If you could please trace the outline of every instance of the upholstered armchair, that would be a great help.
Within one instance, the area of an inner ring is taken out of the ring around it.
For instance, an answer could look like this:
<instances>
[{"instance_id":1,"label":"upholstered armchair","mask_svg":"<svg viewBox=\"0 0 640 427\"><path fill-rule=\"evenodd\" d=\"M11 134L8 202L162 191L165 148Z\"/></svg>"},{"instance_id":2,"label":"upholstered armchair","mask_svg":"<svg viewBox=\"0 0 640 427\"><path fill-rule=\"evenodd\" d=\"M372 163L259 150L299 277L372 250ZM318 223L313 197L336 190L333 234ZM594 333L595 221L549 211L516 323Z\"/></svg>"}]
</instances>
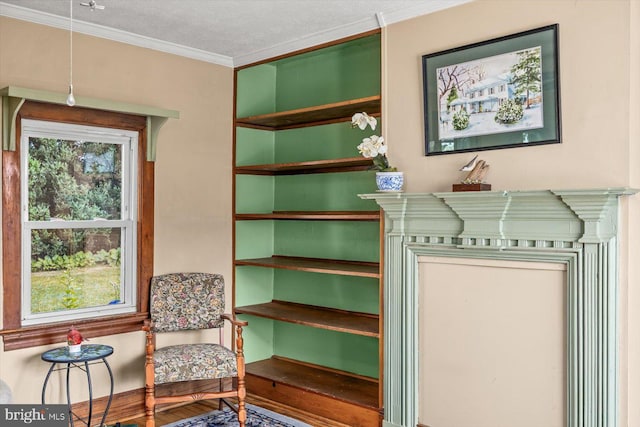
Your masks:
<instances>
[{"instance_id":1,"label":"upholstered armchair","mask_svg":"<svg viewBox=\"0 0 640 427\"><path fill-rule=\"evenodd\" d=\"M237 320L228 314L223 314L224 306L224 280L221 275L205 273L175 273L152 277L150 293L150 320L146 321L143 329L146 333L145 386L145 405L146 427L155 427L155 409L157 404L209 399L221 399L220 407L224 398L237 398L237 405L228 404L237 412L240 427L244 427L246 419L245 400L246 393L244 376L245 372L244 363L242 329L248 323ZM156 333L173 333L176 342L180 342L180 331L207 329L219 329L219 343L176 344L156 349ZM156 396L156 385L205 379L210 380L217 380L214 390L182 395ZM223 326L225 320L229 321L235 333L235 351L224 346ZM223 387L223 379L236 378L236 386Z\"/></svg>"}]
</instances>

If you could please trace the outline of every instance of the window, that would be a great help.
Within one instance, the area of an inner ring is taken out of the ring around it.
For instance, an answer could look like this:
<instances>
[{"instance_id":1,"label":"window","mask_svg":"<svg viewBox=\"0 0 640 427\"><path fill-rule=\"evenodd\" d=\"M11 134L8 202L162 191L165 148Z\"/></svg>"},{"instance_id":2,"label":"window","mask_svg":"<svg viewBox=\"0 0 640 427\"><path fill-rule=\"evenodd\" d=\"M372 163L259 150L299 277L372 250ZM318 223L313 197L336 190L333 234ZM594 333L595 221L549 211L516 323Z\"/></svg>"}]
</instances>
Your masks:
<instances>
[{"instance_id":1,"label":"window","mask_svg":"<svg viewBox=\"0 0 640 427\"><path fill-rule=\"evenodd\" d=\"M148 291L153 269L153 245L154 163L147 160L147 117L92 109L26 101L20 109L16 122L16 149L2 151L2 198L3 328L0 332L6 350L61 342L71 324L75 324L88 337L137 331L148 316ZM101 294L91 287L97 285ZM44 173L43 166L51 168Z\"/></svg>"},{"instance_id":2,"label":"window","mask_svg":"<svg viewBox=\"0 0 640 427\"><path fill-rule=\"evenodd\" d=\"M103 315L136 312L135 277L136 219L136 164L138 149L137 132L122 130L42 121L22 120L21 166L22 174L21 192L22 232L22 299L21 322L23 326L57 321L81 319Z\"/></svg>"}]
</instances>

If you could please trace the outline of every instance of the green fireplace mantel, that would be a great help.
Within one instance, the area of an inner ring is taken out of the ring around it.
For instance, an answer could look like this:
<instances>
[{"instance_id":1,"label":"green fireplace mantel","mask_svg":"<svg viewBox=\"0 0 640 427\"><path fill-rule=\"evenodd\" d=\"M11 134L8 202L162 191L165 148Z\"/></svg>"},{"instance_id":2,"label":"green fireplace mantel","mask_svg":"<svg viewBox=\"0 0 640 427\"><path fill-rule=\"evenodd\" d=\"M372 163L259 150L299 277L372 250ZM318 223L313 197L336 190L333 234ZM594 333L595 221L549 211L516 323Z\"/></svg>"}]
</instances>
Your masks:
<instances>
[{"instance_id":1,"label":"green fireplace mantel","mask_svg":"<svg viewBox=\"0 0 640 427\"><path fill-rule=\"evenodd\" d=\"M359 195L364 199L375 200L385 212L384 302L384 427L414 427L418 422L418 348L418 258L425 255L430 256L563 263L567 270L567 303L566 312L567 338L566 427L617 427L618 351L617 345L618 331L618 214L620 197L636 194L638 190L627 188L599 189L433 193L380 193Z\"/></svg>"},{"instance_id":2,"label":"green fireplace mantel","mask_svg":"<svg viewBox=\"0 0 640 427\"><path fill-rule=\"evenodd\" d=\"M137 115L147 116L147 160L155 161L157 138L160 129L169 118L179 118L179 111L170 110L154 107L107 100L80 96L76 96L76 106ZM67 94L25 88L14 86L10 86L0 89L0 97L2 97L2 150L15 150L15 130L16 118L20 109L26 100L30 100L65 105Z\"/></svg>"}]
</instances>

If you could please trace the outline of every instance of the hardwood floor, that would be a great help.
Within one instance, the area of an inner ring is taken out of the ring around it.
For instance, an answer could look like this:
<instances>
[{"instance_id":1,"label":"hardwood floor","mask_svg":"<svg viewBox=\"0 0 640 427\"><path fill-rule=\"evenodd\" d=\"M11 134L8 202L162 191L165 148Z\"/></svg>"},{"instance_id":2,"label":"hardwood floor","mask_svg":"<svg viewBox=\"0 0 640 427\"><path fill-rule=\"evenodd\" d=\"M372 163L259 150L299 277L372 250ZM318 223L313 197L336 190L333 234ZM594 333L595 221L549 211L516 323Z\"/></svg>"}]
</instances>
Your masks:
<instances>
[{"instance_id":1,"label":"hardwood floor","mask_svg":"<svg viewBox=\"0 0 640 427\"><path fill-rule=\"evenodd\" d=\"M281 414L287 416L297 419L314 427L352 427L338 422L303 412L294 408L264 399L257 396L248 395L247 402ZM156 427L160 427L183 419L192 417L218 409L218 400L209 400L207 401L199 401L156 411ZM123 424L136 424L140 427L144 427L145 421L144 416L127 420L119 420Z\"/></svg>"},{"instance_id":2,"label":"hardwood floor","mask_svg":"<svg viewBox=\"0 0 640 427\"><path fill-rule=\"evenodd\" d=\"M218 400L208 400L206 401L198 401L184 405L156 411L155 418L157 427L163 426L180 420L192 417L218 409ZM145 423L145 416L140 417L128 420L119 420L123 424L136 424L140 427L144 427Z\"/></svg>"}]
</instances>

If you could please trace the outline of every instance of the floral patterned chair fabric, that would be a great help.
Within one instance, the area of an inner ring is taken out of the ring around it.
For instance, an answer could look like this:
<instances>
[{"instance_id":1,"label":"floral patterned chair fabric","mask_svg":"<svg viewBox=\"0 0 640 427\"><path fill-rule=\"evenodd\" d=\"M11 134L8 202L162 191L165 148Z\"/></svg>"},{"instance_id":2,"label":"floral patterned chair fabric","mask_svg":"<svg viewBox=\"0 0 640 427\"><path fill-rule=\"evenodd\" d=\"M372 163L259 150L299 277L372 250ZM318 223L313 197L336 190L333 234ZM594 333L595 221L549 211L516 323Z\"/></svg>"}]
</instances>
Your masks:
<instances>
[{"instance_id":1,"label":"floral patterned chair fabric","mask_svg":"<svg viewBox=\"0 0 640 427\"><path fill-rule=\"evenodd\" d=\"M182 330L191 330L223 327L223 321L220 317L224 311L224 280L222 276L217 274L197 273L175 273L153 277L151 283L151 291L150 312L155 332L166 332Z\"/></svg>"},{"instance_id":2,"label":"floral patterned chair fabric","mask_svg":"<svg viewBox=\"0 0 640 427\"><path fill-rule=\"evenodd\" d=\"M246 422L244 364L242 329L248 323L239 321L229 314L224 314L224 280L221 275L206 273L174 273L153 277L151 281L150 300L150 320L146 321L143 329L146 333L145 388L145 401L146 427L155 427L155 405L163 403L230 397L236 397L238 402L236 410L238 414L239 426L244 427ZM173 332L176 342L182 337L176 331L222 328L225 320L231 322L235 337L235 351L217 343L178 344L156 349L155 337L157 333ZM213 391L193 393L182 396L155 396L155 385L194 380L217 380ZM235 388L224 387L222 379L236 378Z\"/></svg>"},{"instance_id":3,"label":"floral patterned chair fabric","mask_svg":"<svg viewBox=\"0 0 640 427\"><path fill-rule=\"evenodd\" d=\"M223 346L215 344L189 344L169 346L159 349L154 353L154 375L156 384L205 379L214 379L237 376L236 361L235 353Z\"/></svg>"}]
</instances>

